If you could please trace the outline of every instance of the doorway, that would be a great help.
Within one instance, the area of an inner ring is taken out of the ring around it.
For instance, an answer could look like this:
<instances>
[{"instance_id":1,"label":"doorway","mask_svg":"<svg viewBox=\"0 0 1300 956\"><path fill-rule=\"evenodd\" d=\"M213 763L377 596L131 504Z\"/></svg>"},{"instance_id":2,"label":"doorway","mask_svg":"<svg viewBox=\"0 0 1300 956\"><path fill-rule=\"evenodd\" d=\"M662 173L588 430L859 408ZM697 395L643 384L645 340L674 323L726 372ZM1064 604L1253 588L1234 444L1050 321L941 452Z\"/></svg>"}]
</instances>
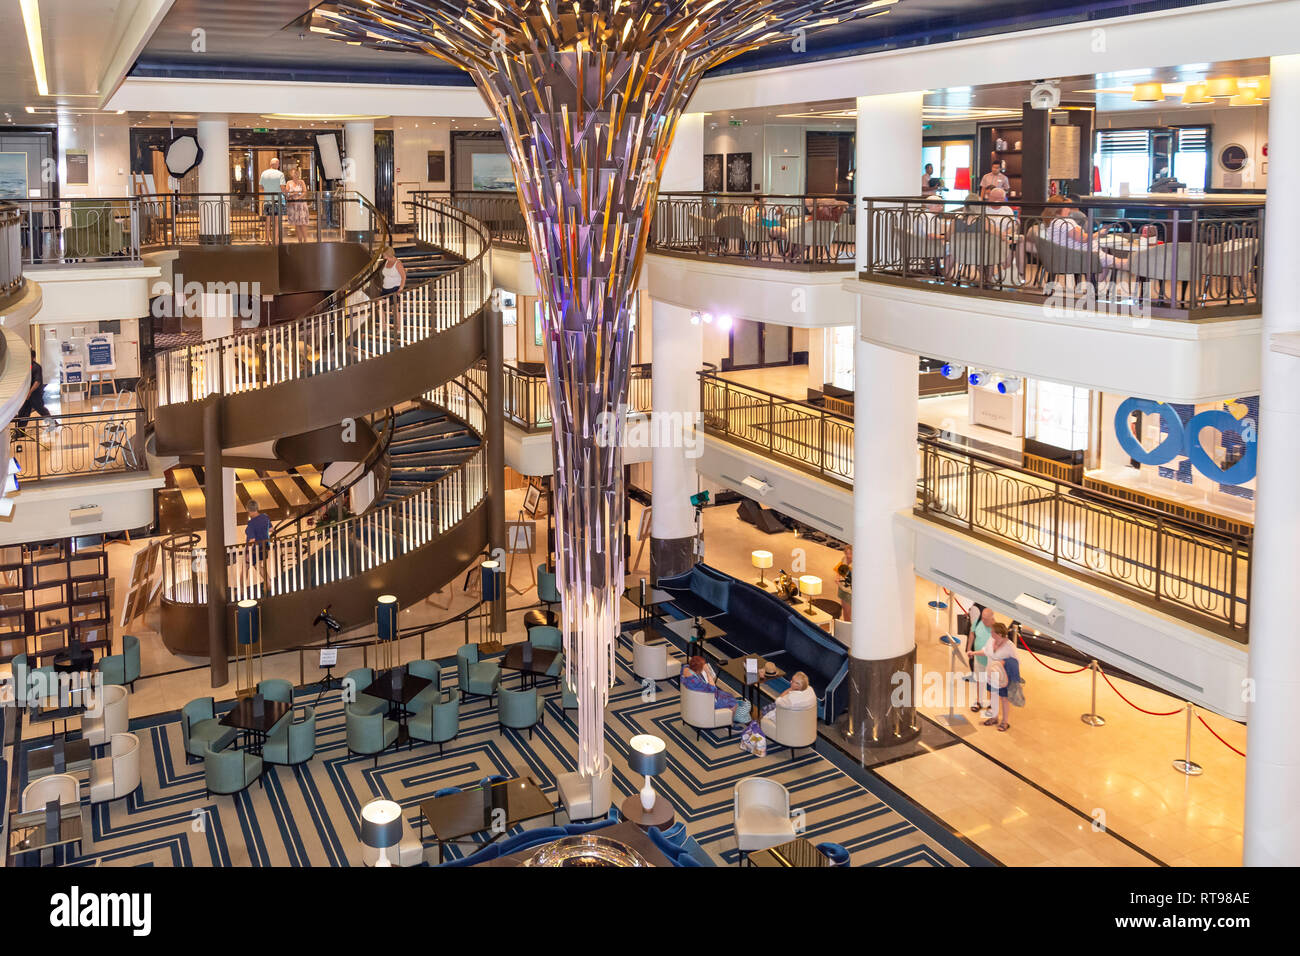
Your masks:
<instances>
[{"instance_id":1,"label":"doorway","mask_svg":"<svg viewBox=\"0 0 1300 956\"><path fill-rule=\"evenodd\" d=\"M792 364L792 329L788 326L771 324L742 319L734 319L729 339L729 355L723 370L732 370Z\"/></svg>"}]
</instances>

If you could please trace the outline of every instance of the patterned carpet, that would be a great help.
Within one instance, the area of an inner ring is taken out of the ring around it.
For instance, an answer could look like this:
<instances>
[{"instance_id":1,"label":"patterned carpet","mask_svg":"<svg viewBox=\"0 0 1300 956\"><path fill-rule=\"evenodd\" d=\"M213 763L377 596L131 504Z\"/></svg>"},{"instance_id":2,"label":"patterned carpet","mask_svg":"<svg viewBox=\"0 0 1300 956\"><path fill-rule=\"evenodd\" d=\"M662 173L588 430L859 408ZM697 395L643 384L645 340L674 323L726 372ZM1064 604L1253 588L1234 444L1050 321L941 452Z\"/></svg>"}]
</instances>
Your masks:
<instances>
[{"instance_id":1,"label":"patterned carpet","mask_svg":"<svg viewBox=\"0 0 1300 956\"><path fill-rule=\"evenodd\" d=\"M85 809L91 832L75 859L60 853L55 862L83 865L236 866L247 865L359 865L361 858L358 832L359 808L378 794L401 802L411 826L419 828L418 803L441 787L473 785L488 774L533 775L556 802L555 775L573 769L576 726L562 708L555 683L543 685L547 715L533 735L499 732L493 708L482 698L461 705L460 734L439 759L436 746L417 743L413 749L386 752L375 768L372 758L348 756L339 691L325 695L317 708L317 749L315 758L299 768L268 767L263 783L235 797L205 797L201 764L185 764L178 714L131 722L142 743L142 787L126 799ZM732 823L734 783L750 774L774 777L791 790L793 808L804 812L807 836L814 842L835 841L851 849L853 865L961 865L961 858L815 752L804 751L792 762L786 749L775 746L761 759L742 750L724 731L697 736L680 721L677 681L662 682L653 699L646 699L630 668L630 643L625 635L620 642L618 681L611 694L607 723L608 748L615 765L616 804L642 784L626 767L627 740L636 733L653 732L668 742L669 770L655 780L656 791L670 799L688 831L719 865L739 862ZM443 687L455 686L455 669L443 666ZM297 703L312 703L315 692L299 692ZM437 852L430 840L425 860L436 863ZM527 826L550 825L546 817Z\"/></svg>"}]
</instances>

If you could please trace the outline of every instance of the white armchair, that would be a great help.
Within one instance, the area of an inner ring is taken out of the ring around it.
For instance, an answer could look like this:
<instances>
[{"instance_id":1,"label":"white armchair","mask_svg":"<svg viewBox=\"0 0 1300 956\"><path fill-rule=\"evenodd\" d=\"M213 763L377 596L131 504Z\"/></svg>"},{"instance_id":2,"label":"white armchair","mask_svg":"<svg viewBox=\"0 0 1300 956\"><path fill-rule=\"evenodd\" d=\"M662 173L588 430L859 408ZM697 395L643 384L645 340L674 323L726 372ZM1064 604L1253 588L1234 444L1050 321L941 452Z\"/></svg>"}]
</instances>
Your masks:
<instances>
[{"instance_id":1,"label":"white armchair","mask_svg":"<svg viewBox=\"0 0 1300 956\"><path fill-rule=\"evenodd\" d=\"M734 710L716 707L714 694L710 691L694 690L682 686L680 696L680 708L683 722L697 730L697 740L700 736L699 730L727 727L731 736Z\"/></svg>"},{"instance_id":2,"label":"white armchair","mask_svg":"<svg viewBox=\"0 0 1300 956\"><path fill-rule=\"evenodd\" d=\"M93 761L90 770L90 800L92 804L105 802L127 796L140 786L141 778L139 738L127 732L112 735L109 756Z\"/></svg>"},{"instance_id":3,"label":"white armchair","mask_svg":"<svg viewBox=\"0 0 1300 956\"><path fill-rule=\"evenodd\" d=\"M398 846L388 849L388 860L393 866L411 867L420 865L424 860L424 847L417 831L412 829L403 816L402 823L402 836ZM363 864L368 867L374 867L379 861L380 849L367 846L362 843Z\"/></svg>"},{"instance_id":4,"label":"white armchair","mask_svg":"<svg viewBox=\"0 0 1300 956\"><path fill-rule=\"evenodd\" d=\"M105 684L98 688L96 694L89 699L92 704L97 703L99 712L95 714L88 713L83 719L82 726L83 737L93 746L109 744L114 735L127 733L128 729L128 713L127 688L123 685Z\"/></svg>"},{"instance_id":5,"label":"white armchair","mask_svg":"<svg viewBox=\"0 0 1300 956\"><path fill-rule=\"evenodd\" d=\"M748 777L738 782L734 791L734 823L738 847L742 854L779 845L795 838L796 832L790 817L790 800L788 790L776 781L761 777Z\"/></svg>"},{"instance_id":6,"label":"white armchair","mask_svg":"<svg viewBox=\"0 0 1300 956\"><path fill-rule=\"evenodd\" d=\"M606 815L612 803L612 762L606 753L602 770L598 775L590 776L577 772L561 774L556 778L561 802L572 822L594 819Z\"/></svg>"},{"instance_id":7,"label":"white armchair","mask_svg":"<svg viewBox=\"0 0 1300 956\"><path fill-rule=\"evenodd\" d=\"M816 740L817 728L817 707L810 707L798 710L777 706L770 714L761 718L761 729L766 737L789 749L791 760L795 755L795 749L812 747Z\"/></svg>"},{"instance_id":8,"label":"white armchair","mask_svg":"<svg viewBox=\"0 0 1300 956\"><path fill-rule=\"evenodd\" d=\"M681 663L669 653L667 641L647 644L642 631L637 631L633 636L633 671L640 679L657 681L669 679L680 671Z\"/></svg>"},{"instance_id":9,"label":"white armchair","mask_svg":"<svg viewBox=\"0 0 1300 956\"><path fill-rule=\"evenodd\" d=\"M50 774L32 782L23 790L20 801L21 811L26 812L43 810L49 801L56 800L63 806L79 804L79 783L76 777L68 774Z\"/></svg>"}]
</instances>

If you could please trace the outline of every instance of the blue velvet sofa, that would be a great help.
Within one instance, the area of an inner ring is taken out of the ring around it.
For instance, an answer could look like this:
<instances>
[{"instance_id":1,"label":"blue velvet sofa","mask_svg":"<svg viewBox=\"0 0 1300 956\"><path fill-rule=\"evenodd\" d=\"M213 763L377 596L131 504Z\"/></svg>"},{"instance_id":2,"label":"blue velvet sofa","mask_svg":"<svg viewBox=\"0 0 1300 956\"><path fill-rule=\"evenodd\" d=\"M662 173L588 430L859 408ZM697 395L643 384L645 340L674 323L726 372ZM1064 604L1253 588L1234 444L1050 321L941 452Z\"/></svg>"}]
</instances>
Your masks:
<instances>
[{"instance_id":1,"label":"blue velvet sofa","mask_svg":"<svg viewBox=\"0 0 1300 956\"><path fill-rule=\"evenodd\" d=\"M825 722L833 722L848 706L848 650L796 609L773 595L704 564L698 564L690 572L661 579L656 586L673 596L675 605L689 616L706 618L727 633L716 642L731 648L733 656L756 655L771 660L788 675L800 670L806 673L819 700L819 718Z\"/></svg>"}]
</instances>

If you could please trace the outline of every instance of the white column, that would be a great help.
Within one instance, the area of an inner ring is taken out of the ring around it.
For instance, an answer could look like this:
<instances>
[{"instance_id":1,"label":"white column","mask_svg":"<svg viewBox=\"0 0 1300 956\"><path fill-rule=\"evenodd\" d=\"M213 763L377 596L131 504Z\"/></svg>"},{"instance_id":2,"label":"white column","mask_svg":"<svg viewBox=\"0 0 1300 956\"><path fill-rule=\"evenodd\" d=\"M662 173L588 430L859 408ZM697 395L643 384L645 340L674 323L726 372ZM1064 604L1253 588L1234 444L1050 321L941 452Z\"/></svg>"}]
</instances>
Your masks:
<instances>
[{"instance_id":1,"label":"white column","mask_svg":"<svg viewBox=\"0 0 1300 956\"><path fill-rule=\"evenodd\" d=\"M1300 54L1271 59L1272 98L1269 104L1269 170L1262 288L1263 320L1257 495L1250 606L1249 676L1253 684L1253 701L1249 696L1243 863L1250 866L1300 866L1300 816L1296 811L1300 785L1300 644L1296 637L1295 587L1300 578L1300 499L1295 492L1295 476L1300 467L1300 359L1270 350L1273 335L1300 331L1300 272L1294 265L1300 258Z\"/></svg>"},{"instance_id":2,"label":"white column","mask_svg":"<svg viewBox=\"0 0 1300 956\"><path fill-rule=\"evenodd\" d=\"M692 549L695 532L694 510L688 500L698 489L696 462L703 430L693 431L700 408L698 371L702 364L702 326L692 323L690 310L652 299L652 405L656 427L653 432L660 441L652 450L651 564L654 578L688 571L694 562ZM681 435L684 440L675 447L661 447L663 438ZM671 426L681 422L681 427L662 427L666 421ZM687 441L695 443L690 447L680 447Z\"/></svg>"},{"instance_id":3,"label":"white column","mask_svg":"<svg viewBox=\"0 0 1300 956\"><path fill-rule=\"evenodd\" d=\"M214 195L202 199L200 203L200 235L221 238L229 236L230 209L225 197L231 192L229 146L229 128L227 116L219 114L200 114L197 124L197 139L204 156L198 167L198 192Z\"/></svg>"},{"instance_id":4,"label":"white column","mask_svg":"<svg viewBox=\"0 0 1300 956\"><path fill-rule=\"evenodd\" d=\"M892 707L889 697L901 674L909 676L915 665L914 578L911 538L897 523L896 513L911 509L915 496L918 357L862 341L859 322L855 337L853 591L849 717L845 731L862 746L892 744L915 736L913 709ZM859 269L865 258L868 226L863 196L894 196L915 194L920 167L922 129L921 92L857 98L855 193L859 199L857 250Z\"/></svg>"},{"instance_id":5,"label":"white column","mask_svg":"<svg viewBox=\"0 0 1300 956\"><path fill-rule=\"evenodd\" d=\"M201 333L204 341L220 339L233 333L235 327L233 299L229 293L202 292L198 303L201 310ZM224 489L223 502L223 512L226 544L239 541L236 512L235 470L231 468L222 468L222 481ZM209 393L219 391L221 383L216 379L219 371L215 366L210 372L210 377L207 384Z\"/></svg>"},{"instance_id":6,"label":"white column","mask_svg":"<svg viewBox=\"0 0 1300 956\"><path fill-rule=\"evenodd\" d=\"M359 194L373 204L375 194L374 121L345 122L345 175L344 188ZM365 207L354 201L345 205L344 228L350 232L367 231L370 227L370 219Z\"/></svg>"}]
</instances>

